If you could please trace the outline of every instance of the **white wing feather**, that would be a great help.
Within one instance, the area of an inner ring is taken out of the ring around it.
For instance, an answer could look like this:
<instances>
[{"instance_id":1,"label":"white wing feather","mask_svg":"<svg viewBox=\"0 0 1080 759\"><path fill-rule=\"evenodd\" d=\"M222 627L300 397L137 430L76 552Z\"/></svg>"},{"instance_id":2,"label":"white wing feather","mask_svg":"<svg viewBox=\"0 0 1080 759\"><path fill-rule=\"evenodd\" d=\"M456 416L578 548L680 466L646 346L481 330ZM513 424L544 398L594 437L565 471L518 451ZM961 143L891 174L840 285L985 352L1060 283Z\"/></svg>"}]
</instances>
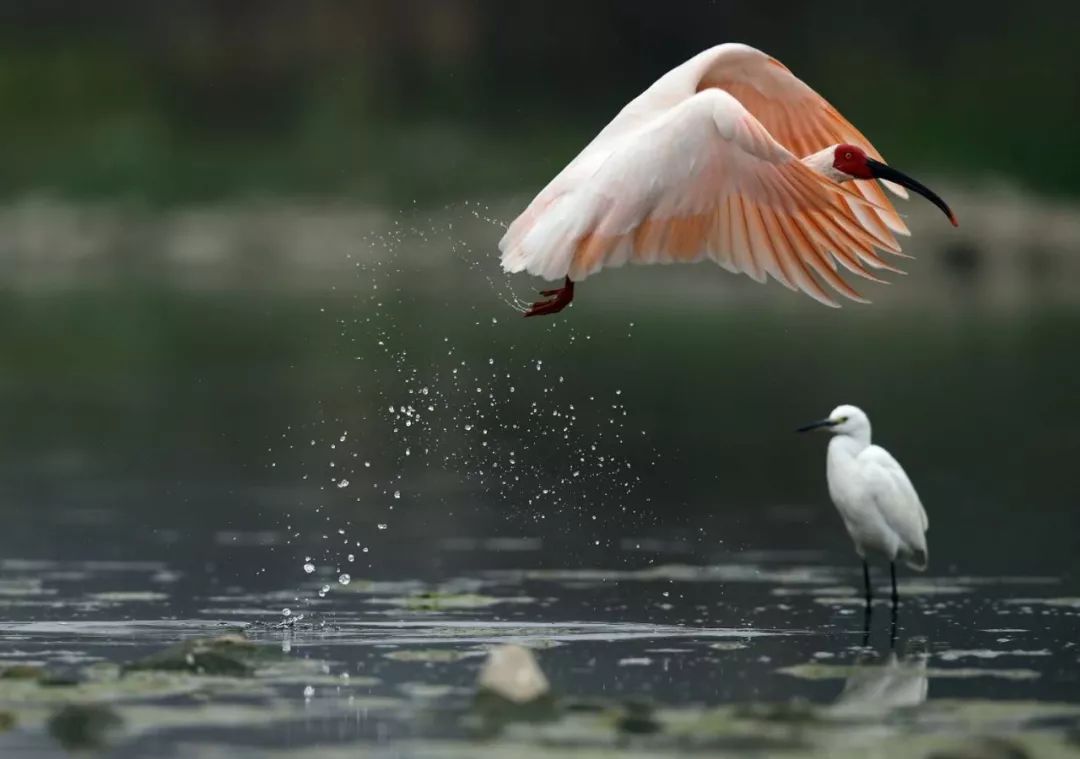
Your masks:
<instances>
[{"instance_id":1,"label":"white wing feather","mask_svg":"<svg viewBox=\"0 0 1080 759\"><path fill-rule=\"evenodd\" d=\"M867 487L883 519L900 538L908 554L909 564L918 569L925 568L928 556L925 534L929 526L927 514L912 483L897 460L880 446L871 445L859 454L857 458Z\"/></svg>"}]
</instances>

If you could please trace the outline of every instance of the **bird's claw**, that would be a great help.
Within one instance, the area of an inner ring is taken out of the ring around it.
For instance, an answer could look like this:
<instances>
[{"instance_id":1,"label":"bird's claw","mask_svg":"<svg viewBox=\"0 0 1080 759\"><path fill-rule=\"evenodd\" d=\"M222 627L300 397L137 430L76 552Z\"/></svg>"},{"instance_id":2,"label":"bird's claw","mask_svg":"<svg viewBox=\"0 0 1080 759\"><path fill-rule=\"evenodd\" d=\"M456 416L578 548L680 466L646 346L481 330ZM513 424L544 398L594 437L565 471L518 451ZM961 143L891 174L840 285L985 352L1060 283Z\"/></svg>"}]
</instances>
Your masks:
<instances>
[{"instance_id":1,"label":"bird's claw","mask_svg":"<svg viewBox=\"0 0 1080 759\"><path fill-rule=\"evenodd\" d=\"M557 296L546 300L535 301L524 313L525 317L558 313L568 305L570 301Z\"/></svg>"},{"instance_id":2,"label":"bird's claw","mask_svg":"<svg viewBox=\"0 0 1080 759\"><path fill-rule=\"evenodd\" d=\"M547 300L539 300L533 303L524 313L524 317L553 314L560 312L572 302L574 291L574 284L568 277L563 287L555 289L544 290L539 293Z\"/></svg>"}]
</instances>

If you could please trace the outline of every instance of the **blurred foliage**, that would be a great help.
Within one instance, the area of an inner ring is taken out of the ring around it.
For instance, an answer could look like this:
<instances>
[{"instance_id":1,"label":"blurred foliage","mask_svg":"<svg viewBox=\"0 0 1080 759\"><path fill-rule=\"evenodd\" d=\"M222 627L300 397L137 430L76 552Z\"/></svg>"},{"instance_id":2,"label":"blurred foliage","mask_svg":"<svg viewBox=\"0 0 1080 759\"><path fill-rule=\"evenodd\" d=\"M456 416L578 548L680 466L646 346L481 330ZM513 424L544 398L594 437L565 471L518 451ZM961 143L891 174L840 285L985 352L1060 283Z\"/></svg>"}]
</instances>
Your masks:
<instances>
[{"instance_id":1,"label":"blurred foliage","mask_svg":"<svg viewBox=\"0 0 1080 759\"><path fill-rule=\"evenodd\" d=\"M0 138L6 147L0 180L4 195L40 189L78 197L146 197L164 202L257 193L346 194L388 202L438 202L508 190L531 190L549 178L623 103L672 66L711 44L734 39L774 53L850 116L901 166L972 175L1008 175L1047 192L1080 193L1073 129L1080 111L1080 56L1074 55L1080 5L1055 3L925 3L887 4L606 0L521 3L492 0L345 0L152 3L112 0L91 4L7 1L0 6Z\"/></svg>"}]
</instances>

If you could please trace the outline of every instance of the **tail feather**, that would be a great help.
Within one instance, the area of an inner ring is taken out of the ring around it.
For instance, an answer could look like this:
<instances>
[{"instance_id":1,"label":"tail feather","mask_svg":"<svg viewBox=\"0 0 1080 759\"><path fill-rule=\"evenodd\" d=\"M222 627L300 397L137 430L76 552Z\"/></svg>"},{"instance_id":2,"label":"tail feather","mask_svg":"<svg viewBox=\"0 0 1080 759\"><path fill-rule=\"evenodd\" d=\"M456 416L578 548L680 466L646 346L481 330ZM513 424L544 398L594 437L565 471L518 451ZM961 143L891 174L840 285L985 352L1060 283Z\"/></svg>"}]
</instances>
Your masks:
<instances>
[{"instance_id":1,"label":"tail feather","mask_svg":"<svg viewBox=\"0 0 1080 759\"><path fill-rule=\"evenodd\" d=\"M581 202L576 202L567 194L555 200L527 223L513 223L498 245L502 252L501 261L504 270L513 273L524 271L549 280L558 280L567 276L578 241L585 235L591 223L591 215Z\"/></svg>"},{"instance_id":2,"label":"tail feather","mask_svg":"<svg viewBox=\"0 0 1080 759\"><path fill-rule=\"evenodd\" d=\"M906 565L912 569L920 572L925 571L928 565L928 550L924 548L907 553L903 559Z\"/></svg>"}]
</instances>

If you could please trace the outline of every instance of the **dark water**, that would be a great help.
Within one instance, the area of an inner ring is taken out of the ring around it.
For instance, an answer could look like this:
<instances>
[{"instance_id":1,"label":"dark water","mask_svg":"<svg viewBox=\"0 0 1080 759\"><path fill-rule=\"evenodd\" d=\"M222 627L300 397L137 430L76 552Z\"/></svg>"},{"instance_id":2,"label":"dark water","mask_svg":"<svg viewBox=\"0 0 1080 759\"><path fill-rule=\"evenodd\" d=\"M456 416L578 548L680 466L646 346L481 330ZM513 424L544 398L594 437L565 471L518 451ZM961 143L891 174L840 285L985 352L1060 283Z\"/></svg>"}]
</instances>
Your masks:
<instances>
[{"instance_id":1,"label":"dark water","mask_svg":"<svg viewBox=\"0 0 1080 759\"><path fill-rule=\"evenodd\" d=\"M10 296L2 308L12 338L3 345L0 570L0 661L41 666L61 684L0 678L0 754L47 757L89 742L109 756L496 756L621 749L652 757L692 750L732 755L921 756L961 747L1043 756L1080 754L1077 549L1075 339L1080 313L1070 308L1001 312L937 307L829 312L812 306L728 308L688 299L646 305L633 296L578 304L563 321L522 320L487 288L456 294L462 271L417 291L404 267L367 270L327 295L196 294L140 289ZM930 570L900 575L903 602L894 622L884 602L864 619L858 566L824 490L824 441L791 432L842 402L859 403L911 475L930 513ZM509 641L534 647L562 710L546 721L507 721L477 712L473 685L489 645ZM208 677L182 673L119 675L115 668L187 639L239 631L277 655L252 677ZM71 704L100 710L82 719Z\"/></svg>"}]
</instances>

